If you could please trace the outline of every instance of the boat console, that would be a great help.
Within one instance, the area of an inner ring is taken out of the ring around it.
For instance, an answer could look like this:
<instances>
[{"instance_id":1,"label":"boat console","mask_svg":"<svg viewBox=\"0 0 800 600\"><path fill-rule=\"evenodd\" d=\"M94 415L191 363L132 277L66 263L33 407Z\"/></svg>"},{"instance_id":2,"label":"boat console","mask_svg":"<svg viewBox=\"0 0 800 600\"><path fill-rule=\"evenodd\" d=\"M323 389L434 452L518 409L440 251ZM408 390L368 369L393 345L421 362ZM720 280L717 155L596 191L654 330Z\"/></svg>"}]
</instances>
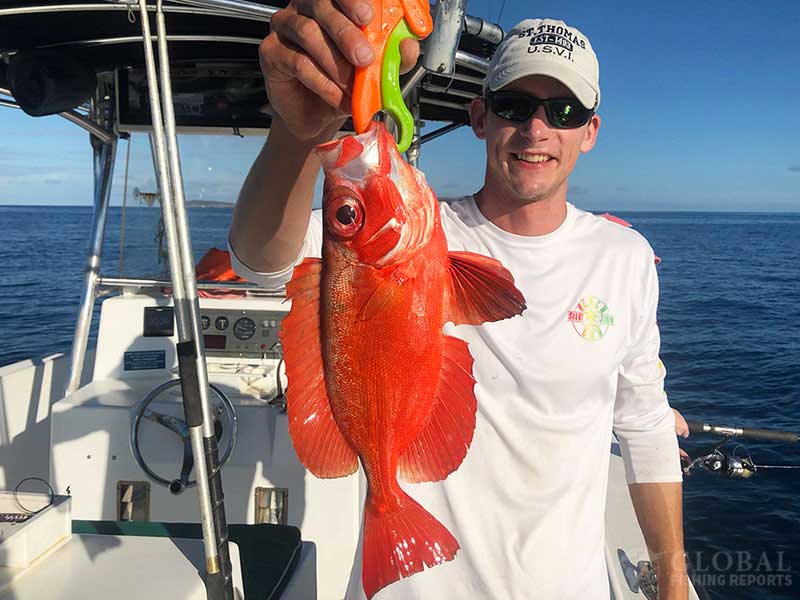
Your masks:
<instances>
[{"instance_id":1,"label":"boat console","mask_svg":"<svg viewBox=\"0 0 800 600\"><path fill-rule=\"evenodd\" d=\"M75 520L184 522L196 520L198 501L184 419L175 350L176 334L171 295L160 293L135 291L106 299L102 304L93 375L89 383L52 405L50 480L55 489L69 491ZM281 297L250 297L200 298L203 334L206 343L211 405L220 451L228 523L274 523L299 527L305 542L326 541L315 548L316 565L310 567L317 580L331 585L329 590L319 590L318 598L342 598L345 590L357 544L365 484L358 476L322 481L307 472L296 456L289 435L283 395L286 383L277 331L290 305Z\"/></svg>"}]
</instances>

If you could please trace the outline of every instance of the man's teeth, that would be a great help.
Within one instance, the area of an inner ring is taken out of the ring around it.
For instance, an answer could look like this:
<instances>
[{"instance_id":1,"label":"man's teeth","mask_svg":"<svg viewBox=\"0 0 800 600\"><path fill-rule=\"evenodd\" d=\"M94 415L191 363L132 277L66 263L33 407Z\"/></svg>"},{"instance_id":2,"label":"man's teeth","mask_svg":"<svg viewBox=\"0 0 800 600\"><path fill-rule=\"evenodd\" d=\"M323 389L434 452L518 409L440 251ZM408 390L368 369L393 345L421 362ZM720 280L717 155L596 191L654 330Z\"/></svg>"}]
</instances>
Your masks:
<instances>
[{"instance_id":1,"label":"man's teeth","mask_svg":"<svg viewBox=\"0 0 800 600\"><path fill-rule=\"evenodd\" d=\"M544 162L552 158L546 155L538 154L515 154L515 157L519 160L532 163L537 163Z\"/></svg>"}]
</instances>

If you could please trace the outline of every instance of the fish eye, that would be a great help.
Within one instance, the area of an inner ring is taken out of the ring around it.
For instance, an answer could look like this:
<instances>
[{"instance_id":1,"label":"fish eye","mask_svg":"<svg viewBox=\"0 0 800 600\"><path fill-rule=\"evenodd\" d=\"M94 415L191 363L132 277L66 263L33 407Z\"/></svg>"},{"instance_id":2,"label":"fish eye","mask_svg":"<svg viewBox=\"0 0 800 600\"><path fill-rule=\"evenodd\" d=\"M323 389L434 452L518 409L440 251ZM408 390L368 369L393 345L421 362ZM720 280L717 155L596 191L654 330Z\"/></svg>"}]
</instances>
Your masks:
<instances>
[{"instance_id":1,"label":"fish eye","mask_svg":"<svg viewBox=\"0 0 800 600\"><path fill-rule=\"evenodd\" d=\"M352 237L361 227L363 220L363 209L360 200L351 192L338 197L332 200L325 211L325 215L328 229L335 235L339 237L346 238Z\"/></svg>"},{"instance_id":2,"label":"fish eye","mask_svg":"<svg viewBox=\"0 0 800 600\"><path fill-rule=\"evenodd\" d=\"M346 226L351 225L357 220L357 213L354 207L349 205L341 205L336 212L336 218L341 224Z\"/></svg>"}]
</instances>

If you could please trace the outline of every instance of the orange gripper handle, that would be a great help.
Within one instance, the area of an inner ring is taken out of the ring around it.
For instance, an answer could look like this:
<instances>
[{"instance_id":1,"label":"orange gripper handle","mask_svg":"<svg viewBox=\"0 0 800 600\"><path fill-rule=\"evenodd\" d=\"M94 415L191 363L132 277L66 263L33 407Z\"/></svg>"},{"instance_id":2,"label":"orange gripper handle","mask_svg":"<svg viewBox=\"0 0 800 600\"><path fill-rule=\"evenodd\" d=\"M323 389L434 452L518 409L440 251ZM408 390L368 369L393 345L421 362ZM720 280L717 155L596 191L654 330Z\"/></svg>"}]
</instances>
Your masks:
<instances>
[{"instance_id":1,"label":"orange gripper handle","mask_svg":"<svg viewBox=\"0 0 800 600\"><path fill-rule=\"evenodd\" d=\"M416 36L421 39L430 34L433 24L428 0L372 0L375 17L369 25L361 27L375 54L375 60L369 66L357 68L355 72L352 105L353 120L356 133L366 132L375 113L382 109L381 74L388 40L401 19L405 19L409 29Z\"/></svg>"}]
</instances>

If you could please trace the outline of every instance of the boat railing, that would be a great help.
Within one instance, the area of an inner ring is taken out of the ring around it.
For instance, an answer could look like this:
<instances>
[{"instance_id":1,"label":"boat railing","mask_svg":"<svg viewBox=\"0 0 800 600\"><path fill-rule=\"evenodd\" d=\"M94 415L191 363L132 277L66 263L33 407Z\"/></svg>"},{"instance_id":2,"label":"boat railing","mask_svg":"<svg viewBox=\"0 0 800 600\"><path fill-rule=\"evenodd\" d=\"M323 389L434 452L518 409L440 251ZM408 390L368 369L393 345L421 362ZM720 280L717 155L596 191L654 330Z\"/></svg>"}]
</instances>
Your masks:
<instances>
[{"instance_id":1,"label":"boat railing","mask_svg":"<svg viewBox=\"0 0 800 600\"><path fill-rule=\"evenodd\" d=\"M142 278L112 277L100 277L97 284L98 289L107 292L129 289L156 289L171 288L172 284L169 280ZM219 291L252 292L260 296L285 297L283 290L269 290L255 284L239 282L209 281L197 280L197 287L202 290Z\"/></svg>"},{"instance_id":2,"label":"boat railing","mask_svg":"<svg viewBox=\"0 0 800 600\"><path fill-rule=\"evenodd\" d=\"M116 139L115 134L103 128L76 110L72 110L59 113L59 116L77 125L96 137L104 143L108 144ZM19 104L11 100L7 100L0 98L0 106L4 106L10 108L20 109ZM10 90L4 88L0 88L0 95L4 95L9 97L13 97Z\"/></svg>"}]
</instances>

